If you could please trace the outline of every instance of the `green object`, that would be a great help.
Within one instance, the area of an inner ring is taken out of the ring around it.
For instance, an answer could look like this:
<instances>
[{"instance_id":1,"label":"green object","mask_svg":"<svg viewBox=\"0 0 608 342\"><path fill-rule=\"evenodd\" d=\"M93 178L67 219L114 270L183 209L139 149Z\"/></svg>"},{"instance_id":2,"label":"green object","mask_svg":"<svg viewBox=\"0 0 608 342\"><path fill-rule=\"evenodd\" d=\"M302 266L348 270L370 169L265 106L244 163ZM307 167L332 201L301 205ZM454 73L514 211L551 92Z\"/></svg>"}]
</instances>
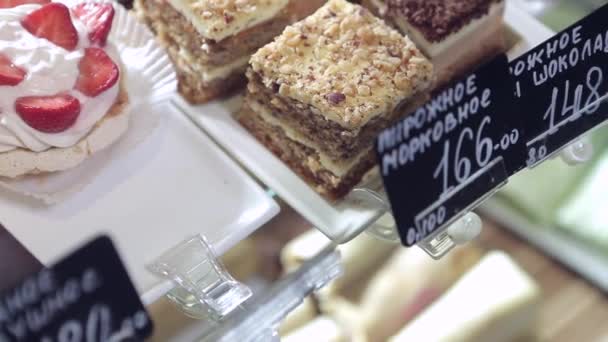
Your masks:
<instances>
[{"instance_id":1,"label":"green object","mask_svg":"<svg viewBox=\"0 0 608 342\"><path fill-rule=\"evenodd\" d=\"M601 248L603 251L608 252L608 153L605 153L601 159L582 183L557 211L556 219L559 227L573 235Z\"/></svg>"},{"instance_id":2,"label":"green object","mask_svg":"<svg viewBox=\"0 0 608 342\"><path fill-rule=\"evenodd\" d=\"M559 5L550 9L539 18L543 23L555 31L560 31L575 22L586 16L589 12L589 8L575 1L561 1Z\"/></svg>"},{"instance_id":3,"label":"green object","mask_svg":"<svg viewBox=\"0 0 608 342\"><path fill-rule=\"evenodd\" d=\"M560 160L551 160L542 164L531 170L525 170L510 179L508 184L499 194L507 199L513 206L521 211L527 216L540 223L552 223L555 211L559 208L563 201L576 187L587 170L588 166L584 165L573 167L567 165Z\"/></svg>"}]
</instances>

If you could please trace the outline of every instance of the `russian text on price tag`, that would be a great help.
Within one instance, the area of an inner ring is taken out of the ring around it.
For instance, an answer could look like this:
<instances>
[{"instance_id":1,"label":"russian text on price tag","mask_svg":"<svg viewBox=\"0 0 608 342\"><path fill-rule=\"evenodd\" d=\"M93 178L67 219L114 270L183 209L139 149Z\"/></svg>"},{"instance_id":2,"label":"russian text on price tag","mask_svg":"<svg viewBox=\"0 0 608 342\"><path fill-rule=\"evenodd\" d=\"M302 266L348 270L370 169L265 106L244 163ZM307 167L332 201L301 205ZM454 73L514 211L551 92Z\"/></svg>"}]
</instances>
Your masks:
<instances>
[{"instance_id":1,"label":"russian text on price tag","mask_svg":"<svg viewBox=\"0 0 608 342\"><path fill-rule=\"evenodd\" d=\"M525 118L525 135L527 150L527 165L531 167L545 160L583 134L608 119L607 93L608 89L608 4L592 14L525 54L512 61L509 69L515 80L515 91Z\"/></svg>"},{"instance_id":2,"label":"russian text on price tag","mask_svg":"<svg viewBox=\"0 0 608 342\"><path fill-rule=\"evenodd\" d=\"M426 104L393 126L383 131L376 140L377 156L386 189L403 244L407 246L412 246L446 226L475 205L488 194L505 183L508 177L525 166L525 147L520 130L521 123L513 104L514 100L506 56L500 56L477 71L443 91Z\"/></svg>"},{"instance_id":3,"label":"russian text on price tag","mask_svg":"<svg viewBox=\"0 0 608 342\"><path fill-rule=\"evenodd\" d=\"M47 268L27 278L19 285L0 295L0 341L75 342L79 341L100 342L112 342L142 340L152 333L152 323L136 292L122 263L110 239L106 237L101 237L88 244L51 268Z\"/></svg>"}]
</instances>

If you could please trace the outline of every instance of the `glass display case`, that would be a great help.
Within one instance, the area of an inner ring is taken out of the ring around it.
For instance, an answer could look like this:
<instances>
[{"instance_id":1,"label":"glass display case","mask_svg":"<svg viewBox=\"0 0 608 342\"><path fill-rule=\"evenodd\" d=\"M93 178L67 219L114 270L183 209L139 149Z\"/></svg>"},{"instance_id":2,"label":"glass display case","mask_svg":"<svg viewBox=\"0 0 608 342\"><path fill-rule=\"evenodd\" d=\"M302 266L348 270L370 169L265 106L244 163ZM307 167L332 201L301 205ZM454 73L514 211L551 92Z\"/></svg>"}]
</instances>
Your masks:
<instances>
[{"instance_id":1,"label":"glass display case","mask_svg":"<svg viewBox=\"0 0 608 342\"><path fill-rule=\"evenodd\" d=\"M5 228L0 228L0 287L5 294L25 276L52 265L97 236L106 235L113 241L136 291L155 325L151 341L467 341L552 340L559 337L591 341L608 335L601 323L606 318L608 279L608 231L604 230L608 165L606 128L599 125L566 143L539 165L526 164L515 175L490 174L493 183L503 175L505 180L474 202L462 204L438 229L405 248L404 227L395 219L398 208L386 193L373 142L383 130L405 119L373 111L384 106L396 113L406 107L412 113L454 83L503 53L511 62L553 37L556 33L607 4L599 0L577 2L524 0L491 1L463 2L451 13L442 1L259 1L136 1L134 10L129 2L69 0L0 2L0 53L0 93L11 99L36 88L33 95L45 94L28 76L58 87L67 73L78 82L68 93L82 103L81 117L91 113L90 96L79 83L85 72L84 59L94 49L107 51L120 77L119 87L129 93L129 127L122 138L94 152L90 136L102 123L86 129L86 160L62 171L45 172L37 167L15 178L2 173L18 164L4 163L2 156L21 150L40 155L56 149L53 135L37 130L18 105L0 121L0 221ZM49 65L77 56L82 62L63 67L70 72L43 79L24 52L9 44L14 31L25 41L39 38L38 47L49 50ZM72 21L58 25L55 34L73 26L77 44L57 52L57 35L27 27L51 19ZM357 126L339 112L353 101L372 112L370 122ZM328 199L324 186L342 192L343 181L359 162L367 167L339 198ZM22 86L7 85L4 68L24 71ZM601 38L593 49L608 51L608 28L598 24ZM572 117L606 103L607 94L600 94ZM259 126L245 125L241 115L250 106ZM457 143L456 171L472 167L458 157L464 132ZM360 76L371 70L395 72L381 85L383 75ZM0 325L0 340L13 341L7 326ZM32 136L47 147L37 150L26 142ZM423 74L426 65L437 68L425 82ZM324 158L337 150L350 158ZM9 123L16 118L27 127L17 129ZM598 88L608 88L608 81L600 76ZM96 65L96 78L109 71ZM295 120L301 127L292 131L288 120ZM515 83L512 75L495 83ZM342 86L358 77L354 89ZM52 16L35 15L41 10L54 12ZM274 110L267 113L253 109L266 106ZM63 108L36 114L55 115ZM429 20L432 28L416 26ZM68 128L57 135L76 134ZM423 196L411 193L411 202ZM499 36L488 37L497 28Z\"/></svg>"}]
</instances>

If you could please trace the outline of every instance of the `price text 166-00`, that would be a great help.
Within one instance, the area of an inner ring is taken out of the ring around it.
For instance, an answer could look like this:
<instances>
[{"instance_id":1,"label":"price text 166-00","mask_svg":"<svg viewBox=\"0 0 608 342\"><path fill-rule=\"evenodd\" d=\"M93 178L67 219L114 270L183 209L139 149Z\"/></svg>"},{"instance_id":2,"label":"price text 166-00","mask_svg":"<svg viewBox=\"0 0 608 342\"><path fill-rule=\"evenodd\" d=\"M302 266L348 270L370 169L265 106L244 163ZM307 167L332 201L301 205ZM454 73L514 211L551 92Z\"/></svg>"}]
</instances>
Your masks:
<instances>
[{"instance_id":1,"label":"price text 166-00","mask_svg":"<svg viewBox=\"0 0 608 342\"><path fill-rule=\"evenodd\" d=\"M486 166L489 162L493 160L494 151L506 151L511 146L517 143L520 137L519 131L516 128L500 136L498 140L494 140L490 137L484 135L484 130L487 125L491 124L491 116L485 116L477 128L463 127L456 141L445 140L443 154L434 172L433 177L442 181L442 195L446 194L456 186L461 184L471 177L472 173ZM467 153L464 151L474 151ZM450 180L455 180L455 184Z\"/></svg>"}]
</instances>

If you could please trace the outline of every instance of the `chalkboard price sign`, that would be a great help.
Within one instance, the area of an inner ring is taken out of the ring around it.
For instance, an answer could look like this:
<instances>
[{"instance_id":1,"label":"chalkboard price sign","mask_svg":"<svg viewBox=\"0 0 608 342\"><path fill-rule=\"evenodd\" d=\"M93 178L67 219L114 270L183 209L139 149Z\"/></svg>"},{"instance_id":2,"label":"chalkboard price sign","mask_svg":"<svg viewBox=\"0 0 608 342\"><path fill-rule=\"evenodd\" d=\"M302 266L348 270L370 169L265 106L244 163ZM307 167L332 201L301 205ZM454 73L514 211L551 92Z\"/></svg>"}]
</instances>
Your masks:
<instances>
[{"instance_id":1,"label":"chalkboard price sign","mask_svg":"<svg viewBox=\"0 0 608 342\"><path fill-rule=\"evenodd\" d=\"M509 69L515 80L514 89L525 119L525 135L527 150L527 165L531 167L545 160L583 134L608 119L608 105L606 101L608 89L608 4L584 19L558 34L529 52L510 62Z\"/></svg>"},{"instance_id":2,"label":"chalkboard price sign","mask_svg":"<svg viewBox=\"0 0 608 342\"><path fill-rule=\"evenodd\" d=\"M503 54L464 79L453 84L424 105L395 125L381 132L376 142L376 151L386 189L403 244L407 246L412 246L451 222L506 181L508 177L525 166L525 147L521 130L522 124L513 105L514 99L508 68L507 58Z\"/></svg>"},{"instance_id":3,"label":"chalkboard price sign","mask_svg":"<svg viewBox=\"0 0 608 342\"><path fill-rule=\"evenodd\" d=\"M47 268L25 279L17 287L0 294L0 342L17 341L64 342L101 342L140 341L152 333L152 323L135 290L123 265L109 238L101 237L88 244L51 268Z\"/></svg>"}]
</instances>

